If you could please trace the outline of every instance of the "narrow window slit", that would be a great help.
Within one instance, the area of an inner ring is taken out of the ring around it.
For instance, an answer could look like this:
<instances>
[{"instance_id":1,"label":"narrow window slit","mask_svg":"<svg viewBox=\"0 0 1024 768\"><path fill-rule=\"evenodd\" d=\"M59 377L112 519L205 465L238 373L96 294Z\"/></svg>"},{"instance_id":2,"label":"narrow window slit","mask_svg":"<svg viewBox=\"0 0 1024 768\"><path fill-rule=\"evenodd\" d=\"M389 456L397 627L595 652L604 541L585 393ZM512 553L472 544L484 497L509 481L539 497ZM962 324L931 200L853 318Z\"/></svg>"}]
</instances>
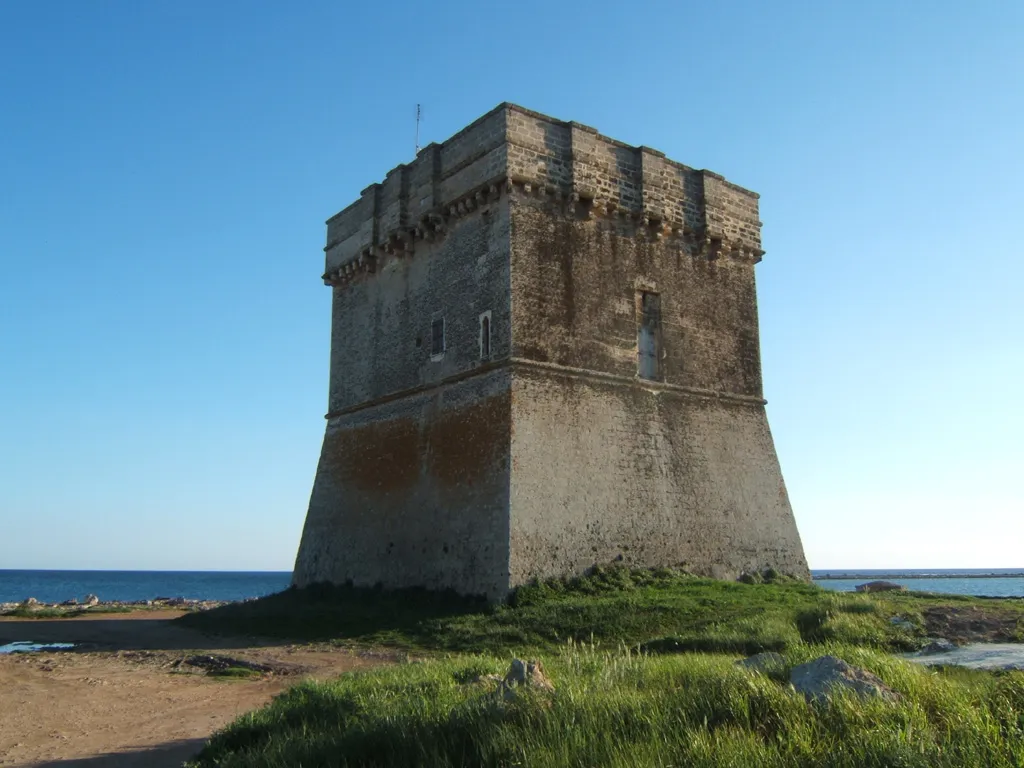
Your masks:
<instances>
[{"instance_id":1,"label":"narrow window slit","mask_svg":"<svg viewBox=\"0 0 1024 768\"><path fill-rule=\"evenodd\" d=\"M490 359L491 353L491 322L490 311L483 313L480 317L480 359L485 360Z\"/></svg>"}]
</instances>

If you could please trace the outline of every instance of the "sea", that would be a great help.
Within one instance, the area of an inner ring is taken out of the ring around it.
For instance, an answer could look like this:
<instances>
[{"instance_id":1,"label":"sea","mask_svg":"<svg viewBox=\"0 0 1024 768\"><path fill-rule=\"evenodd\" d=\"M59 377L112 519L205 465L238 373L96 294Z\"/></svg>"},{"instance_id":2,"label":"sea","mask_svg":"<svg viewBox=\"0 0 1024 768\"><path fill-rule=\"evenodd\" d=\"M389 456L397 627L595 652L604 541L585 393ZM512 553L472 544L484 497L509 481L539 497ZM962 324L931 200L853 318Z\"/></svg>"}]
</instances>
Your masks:
<instances>
[{"instance_id":1,"label":"sea","mask_svg":"<svg viewBox=\"0 0 1024 768\"><path fill-rule=\"evenodd\" d=\"M990 597L1024 597L1024 568L1010 569L904 569L900 570L886 569L812 569L811 573L815 583L824 588L839 591L854 591L857 585L874 580L885 580L906 586L910 590L928 592Z\"/></svg>"},{"instance_id":2,"label":"sea","mask_svg":"<svg viewBox=\"0 0 1024 768\"><path fill-rule=\"evenodd\" d=\"M250 572L228 571L113 571L91 570L0 570L0 602L20 602L31 596L44 603L55 603L73 599L81 601L89 594L94 594L102 601L122 601L126 602L150 600L160 597L223 601L237 601L264 596L287 589L292 575L290 571L266 571Z\"/></svg>"},{"instance_id":3,"label":"sea","mask_svg":"<svg viewBox=\"0 0 1024 768\"><path fill-rule=\"evenodd\" d=\"M233 571L134 571L0 570L0 603L19 602L31 596L44 603L58 603L74 598L81 601L89 594L95 594L103 601L139 601L165 597L223 601L236 601L263 596L284 590L289 586L291 573L286 571L237 572ZM858 584L873 580L886 580L905 585L912 590L929 592L994 597L1024 597L1024 569L812 569L814 582L824 588L839 591L853 591Z\"/></svg>"}]
</instances>

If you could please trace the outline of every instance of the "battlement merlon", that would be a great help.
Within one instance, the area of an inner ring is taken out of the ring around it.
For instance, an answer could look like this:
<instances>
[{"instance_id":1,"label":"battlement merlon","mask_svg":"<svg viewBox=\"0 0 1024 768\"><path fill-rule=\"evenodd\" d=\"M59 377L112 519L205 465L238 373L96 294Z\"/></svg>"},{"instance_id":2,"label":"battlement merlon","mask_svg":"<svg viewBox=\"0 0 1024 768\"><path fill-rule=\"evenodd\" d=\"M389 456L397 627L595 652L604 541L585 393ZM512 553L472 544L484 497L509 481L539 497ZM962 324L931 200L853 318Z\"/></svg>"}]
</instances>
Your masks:
<instances>
[{"instance_id":1,"label":"battlement merlon","mask_svg":"<svg viewBox=\"0 0 1024 768\"><path fill-rule=\"evenodd\" d=\"M439 238L453 220L513 188L550 195L582 207L588 215L629 216L652 228L658 236L669 234L692 238L703 246L756 264L762 256L757 194L736 185L707 170L695 170L645 146L634 147L599 134L595 129L575 122L565 122L504 102L442 143L425 146L411 163L397 166L381 181L364 189L359 199L327 220L325 283L333 285L358 271L371 270L380 253L410 252L418 240Z\"/></svg>"}]
</instances>

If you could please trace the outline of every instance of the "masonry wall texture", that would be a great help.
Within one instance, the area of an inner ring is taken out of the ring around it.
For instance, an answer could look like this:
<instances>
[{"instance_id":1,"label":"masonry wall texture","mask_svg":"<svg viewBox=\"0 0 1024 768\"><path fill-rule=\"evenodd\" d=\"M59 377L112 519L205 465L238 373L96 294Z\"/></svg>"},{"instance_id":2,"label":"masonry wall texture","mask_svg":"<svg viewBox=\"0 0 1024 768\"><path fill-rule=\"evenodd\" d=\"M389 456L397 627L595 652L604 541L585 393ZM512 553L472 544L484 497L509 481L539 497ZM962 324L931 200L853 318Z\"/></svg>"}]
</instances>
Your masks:
<instances>
[{"instance_id":1,"label":"masonry wall texture","mask_svg":"<svg viewBox=\"0 0 1024 768\"><path fill-rule=\"evenodd\" d=\"M498 599L531 578L577 573L594 564L682 565L695 572L726 578L769 567L806 579L807 567L765 414L762 390L754 266L762 257L757 196L707 171L690 169L648 148L623 145L588 129L504 103L441 145L432 144L328 221L325 282L333 287L331 374L327 430L293 578L298 586L320 581L457 589ZM642 327L653 370L638 376ZM443 317L444 350L435 349L437 324Z\"/></svg>"}]
</instances>

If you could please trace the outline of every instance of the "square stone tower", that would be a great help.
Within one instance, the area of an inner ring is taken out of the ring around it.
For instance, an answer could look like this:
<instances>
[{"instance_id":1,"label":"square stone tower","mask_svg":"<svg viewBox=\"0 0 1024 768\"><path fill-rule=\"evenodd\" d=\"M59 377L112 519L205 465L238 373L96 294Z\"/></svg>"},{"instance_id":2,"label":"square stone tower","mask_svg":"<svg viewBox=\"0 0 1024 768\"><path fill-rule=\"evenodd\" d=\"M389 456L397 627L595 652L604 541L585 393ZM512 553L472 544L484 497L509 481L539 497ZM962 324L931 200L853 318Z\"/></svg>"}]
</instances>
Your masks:
<instances>
[{"instance_id":1,"label":"square stone tower","mask_svg":"<svg viewBox=\"0 0 1024 768\"><path fill-rule=\"evenodd\" d=\"M319 582L450 589L499 599L527 580L582 572L591 565L615 562L638 566L681 565L692 572L726 578L768 567L805 579L809 574L764 410L754 269L762 256L757 196L711 172L691 169L654 150L616 142L579 123L561 121L504 103L441 144L431 144L327 222L325 282L333 291L330 390L326 432L293 577L296 586Z\"/></svg>"}]
</instances>

